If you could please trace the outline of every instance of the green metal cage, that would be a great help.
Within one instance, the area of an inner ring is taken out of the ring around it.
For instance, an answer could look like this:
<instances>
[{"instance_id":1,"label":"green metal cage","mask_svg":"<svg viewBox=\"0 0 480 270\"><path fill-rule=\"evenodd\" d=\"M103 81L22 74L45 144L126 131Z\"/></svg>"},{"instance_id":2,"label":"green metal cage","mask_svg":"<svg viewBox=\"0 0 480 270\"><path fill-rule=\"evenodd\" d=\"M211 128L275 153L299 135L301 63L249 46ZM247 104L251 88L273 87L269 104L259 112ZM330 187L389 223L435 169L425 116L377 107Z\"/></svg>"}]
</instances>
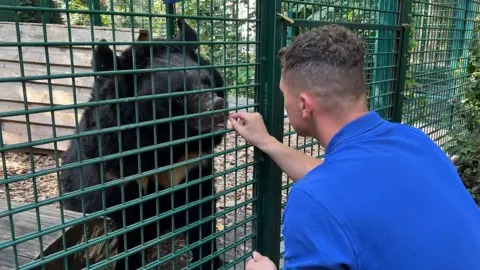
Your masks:
<instances>
[{"instance_id":1,"label":"green metal cage","mask_svg":"<svg viewBox=\"0 0 480 270\"><path fill-rule=\"evenodd\" d=\"M343 24L364 39L366 47L365 63L369 106L387 120L404 123L420 128L442 147L447 147L452 137L462 131L462 121L457 110L468 83L469 45L480 14L480 2L472 0L315 0L309 1L287 0L247 0L237 1L215 0L189 0L168 2L140 0L16 0L0 2L0 138L0 269L75 269L134 268L131 264L149 269L209 269L222 260L221 269L242 269L253 250L258 250L279 265L283 265L282 215L292 182L269 157L245 142L228 124L223 129L213 129L209 115L234 111L257 111L262 114L269 132L278 140L309 155L322 158L324 152L315 139L298 136L289 123L279 88L280 66L277 52L297 35L315 27L332 23ZM78 190L65 192L61 189L64 173L78 171ZM215 100L223 92L223 105L212 111L197 109ZM156 62L150 55L157 52L152 46L165 46L164 61ZM198 36L198 40L178 40L189 35L186 26L179 27L178 21L186 22ZM201 65L185 50L198 47L199 54L209 62ZM97 169L97 183L89 186L86 175ZM69 164L64 162L70 144L76 152ZM110 48L118 58L95 49L102 45ZM189 96L207 96L205 103L189 101ZM88 153L79 152L81 143L93 143ZM129 46L135 47L133 57L121 55ZM92 109L89 122L82 122L82 113ZM191 180L188 171L189 166L200 171ZM223 83L215 85L214 70L222 77ZM145 93L146 89L156 89L163 85L161 93ZM172 106L179 103L184 111L177 112ZM194 122L199 116L210 119L201 123ZM193 80L174 80L180 74ZM111 114L102 113L108 107Z\"/></svg>"}]
</instances>

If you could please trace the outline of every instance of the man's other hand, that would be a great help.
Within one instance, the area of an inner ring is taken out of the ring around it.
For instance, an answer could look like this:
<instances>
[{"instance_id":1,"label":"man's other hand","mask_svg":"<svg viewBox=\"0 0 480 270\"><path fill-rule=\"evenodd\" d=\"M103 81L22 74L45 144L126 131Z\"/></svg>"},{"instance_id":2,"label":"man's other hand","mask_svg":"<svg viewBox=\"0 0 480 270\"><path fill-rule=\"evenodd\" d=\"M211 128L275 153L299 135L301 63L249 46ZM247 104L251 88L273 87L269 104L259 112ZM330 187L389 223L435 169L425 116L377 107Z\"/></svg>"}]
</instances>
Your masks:
<instances>
[{"instance_id":1,"label":"man's other hand","mask_svg":"<svg viewBox=\"0 0 480 270\"><path fill-rule=\"evenodd\" d=\"M262 115L256 112L255 113L241 112L233 113L229 117L233 127L237 132L240 135L249 143L261 149L264 145L268 144L271 139L273 139L268 132L265 126Z\"/></svg>"},{"instance_id":2,"label":"man's other hand","mask_svg":"<svg viewBox=\"0 0 480 270\"><path fill-rule=\"evenodd\" d=\"M277 269L274 263L267 257L263 256L259 253L255 251L254 251L252 255L253 257L248 262L246 266L246 270L277 270Z\"/></svg>"}]
</instances>

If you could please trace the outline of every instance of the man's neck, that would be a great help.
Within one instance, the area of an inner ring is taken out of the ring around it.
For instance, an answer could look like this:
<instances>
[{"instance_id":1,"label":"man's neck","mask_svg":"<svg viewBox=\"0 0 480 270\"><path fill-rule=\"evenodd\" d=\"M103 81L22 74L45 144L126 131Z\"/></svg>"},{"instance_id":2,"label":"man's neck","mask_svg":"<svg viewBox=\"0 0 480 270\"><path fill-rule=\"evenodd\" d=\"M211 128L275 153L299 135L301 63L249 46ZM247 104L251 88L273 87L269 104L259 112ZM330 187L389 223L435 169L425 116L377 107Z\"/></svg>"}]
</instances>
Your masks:
<instances>
[{"instance_id":1,"label":"man's neck","mask_svg":"<svg viewBox=\"0 0 480 270\"><path fill-rule=\"evenodd\" d=\"M361 111L357 111L342 115L341 117L323 117L322 121L317 121L315 127L316 132L315 135L316 138L324 149L326 149L331 140L344 126L368 113L368 110L363 110Z\"/></svg>"}]
</instances>

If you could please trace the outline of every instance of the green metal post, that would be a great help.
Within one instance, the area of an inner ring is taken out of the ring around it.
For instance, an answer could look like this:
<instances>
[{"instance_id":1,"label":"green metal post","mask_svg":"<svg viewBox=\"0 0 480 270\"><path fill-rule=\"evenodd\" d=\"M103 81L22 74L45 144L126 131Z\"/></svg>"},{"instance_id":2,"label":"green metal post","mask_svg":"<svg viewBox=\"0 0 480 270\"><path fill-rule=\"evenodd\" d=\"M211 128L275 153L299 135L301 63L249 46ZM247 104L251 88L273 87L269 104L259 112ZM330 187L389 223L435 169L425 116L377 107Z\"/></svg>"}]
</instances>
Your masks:
<instances>
[{"instance_id":1,"label":"green metal post","mask_svg":"<svg viewBox=\"0 0 480 270\"><path fill-rule=\"evenodd\" d=\"M394 90L394 103L392 117L392 121L402 123L403 107L403 90L404 92L406 74L408 69L409 55L408 51L409 47L410 35L409 36L410 29L409 25L410 25L412 17L412 0L400 0L400 22L402 26L400 41L398 44L398 52L397 63L399 63L398 68L396 84Z\"/></svg>"},{"instance_id":2,"label":"green metal post","mask_svg":"<svg viewBox=\"0 0 480 270\"><path fill-rule=\"evenodd\" d=\"M174 19L171 17L167 17L166 22L167 20L167 38L170 39L174 37L175 36L175 32L174 32L176 28ZM175 13L175 4L166 4L166 13L170 15L176 14Z\"/></svg>"},{"instance_id":3,"label":"green metal post","mask_svg":"<svg viewBox=\"0 0 480 270\"><path fill-rule=\"evenodd\" d=\"M459 10L457 11L456 22L453 28L456 34L454 38L453 42L448 42L454 44L452 49L453 59L450 64L452 72L452 77L455 78L456 76L455 74L457 70L458 62L462 53L464 46L465 40L463 39L465 35L466 25L466 20L468 13L466 9L467 7L467 0L461 0L459 4ZM450 80L448 88L449 113L450 113L448 127L449 131L455 127L453 126L455 115L455 102L459 101L460 96L457 96L457 92L462 91L457 87L457 80ZM450 45L446 47L450 49Z\"/></svg>"},{"instance_id":4,"label":"green metal post","mask_svg":"<svg viewBox=\"0 0 480 270\"><path fill-rule=\"evenodd\" d=\"M453 47L452 54L454 55L453 59L456 59L451 62L451 67L454 73L457 67L457 62L460 57L462 53L463 45L465 41L464 36L466 28L466 21L468 14L467 5L468 7L468 0L459 0L458 10L456 14L455 24L451 26L453 26L453 30L456 34L453 40L449 42L455 44L446 48Z\"/></svg>"},{"instance_id":5,"label":"green metal post","mask_svg":"<svg viewBox=\"0 0 480 270\"><path fill-rule=\"evenodd\" d=\"M101 19L101 15L97 13L91 15L92 17L92 21L93 25L97 26L101 26L102 24ZM101 10L99 0L89 0L89 6L91 10Z\"/></svg>"},{"instance_id":6,"label":"green metal post","mask_svg":"<svg viewBox=\"0 0 480 270\"><path fill-rule=\"evenodd\" d=\"M52 13L50 12L44 12L42 19L44 23L52 23ZM40 6L43 8L50 8L50 5L51 1L49 0L40 0Z\"/></svg>"},{"instance_id":7,"label":"green metal post","mask_svg":"<svg viewBox=\"0 0 480 270\"><path fill-rule=\"evenodd\" d=\"M281 45L282 22L277 15L281 7L281 0L264 0L260 2L260 56L259 54L261 65L259 72L261 85L256 97L259 102L259 112L263 117L267 128L271 135L281 142L283 139L283 103L282 96L279 89L280 75L280 62L277 56L277 53ZM258 231L257 250L264 255L269 257L278 267L280 256L281 210L281 186L282 172L272 159L257 149L255 154L261 162L257 168L258 172L257 176L258 182L255 190L258 201L256 208L256 212L258 215L257 233Z\"/></svg>"},{"instance_id":8,"label":"green metal post","mask_svg":"<svg viewBox=\"0 0 480 270\"><path fill-rule=\"evenodd\" d=\"M393 58L387 53L393 51L394 41L393 31L389 30L379 30L377 34L378 41L376 41L375 52L379 53L375 58L375 70L373 74L373 80L376 82L380 82L373 85L372 89L374 93L372 97L374 98L371 104L373 105L372 109L378 109L378 112L381 117L386 118L387 116L387 108L390 106L388 97L390 82L387 81L391 78L391 68L388 67L393 65ZM378 16L378 23L382 25L395 25L395 14L391 13L381 12ZM386 11L396 11L398 8L397 1L387 0L382 0L378 2L379 10Z\"/></svg>"},{"instance_id":9,"label":"green metal post","mask_svg":"<svg viewBox=\"0 0 480 270\"><path fill-rule=\"evenodd\" d=\"M465 22L463 41L464 41L463 46L463 51L462 58L464 59L468 59L469 55L469 51L470 43L475 24L474 21L476 13L476 12L480 11L480 6L479 6L477 1L467 0L466 9L467 9L466 13Z\"/></svg>"}]
</instances>

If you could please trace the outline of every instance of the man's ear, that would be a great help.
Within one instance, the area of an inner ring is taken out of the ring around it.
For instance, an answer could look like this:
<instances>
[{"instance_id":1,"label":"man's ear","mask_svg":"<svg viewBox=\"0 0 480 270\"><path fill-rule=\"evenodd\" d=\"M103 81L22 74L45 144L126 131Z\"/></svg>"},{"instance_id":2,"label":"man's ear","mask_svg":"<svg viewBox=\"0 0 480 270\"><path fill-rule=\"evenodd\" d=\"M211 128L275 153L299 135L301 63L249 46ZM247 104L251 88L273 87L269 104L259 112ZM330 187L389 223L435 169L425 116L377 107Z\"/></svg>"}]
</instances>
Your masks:
<instances>
[{"instance_id":1,"label":"man's ear","mask_svg":"<svg viewBox=\"0 0 480 270\"><path fill-rule=\"evenodd\" d=\"M306 119L310 118L313 111L313 105L314 97L308 92L302 92L299 94L300 100L300 108L302 111L302 116L305 120Z\"/></svg>"}]
</instances>

